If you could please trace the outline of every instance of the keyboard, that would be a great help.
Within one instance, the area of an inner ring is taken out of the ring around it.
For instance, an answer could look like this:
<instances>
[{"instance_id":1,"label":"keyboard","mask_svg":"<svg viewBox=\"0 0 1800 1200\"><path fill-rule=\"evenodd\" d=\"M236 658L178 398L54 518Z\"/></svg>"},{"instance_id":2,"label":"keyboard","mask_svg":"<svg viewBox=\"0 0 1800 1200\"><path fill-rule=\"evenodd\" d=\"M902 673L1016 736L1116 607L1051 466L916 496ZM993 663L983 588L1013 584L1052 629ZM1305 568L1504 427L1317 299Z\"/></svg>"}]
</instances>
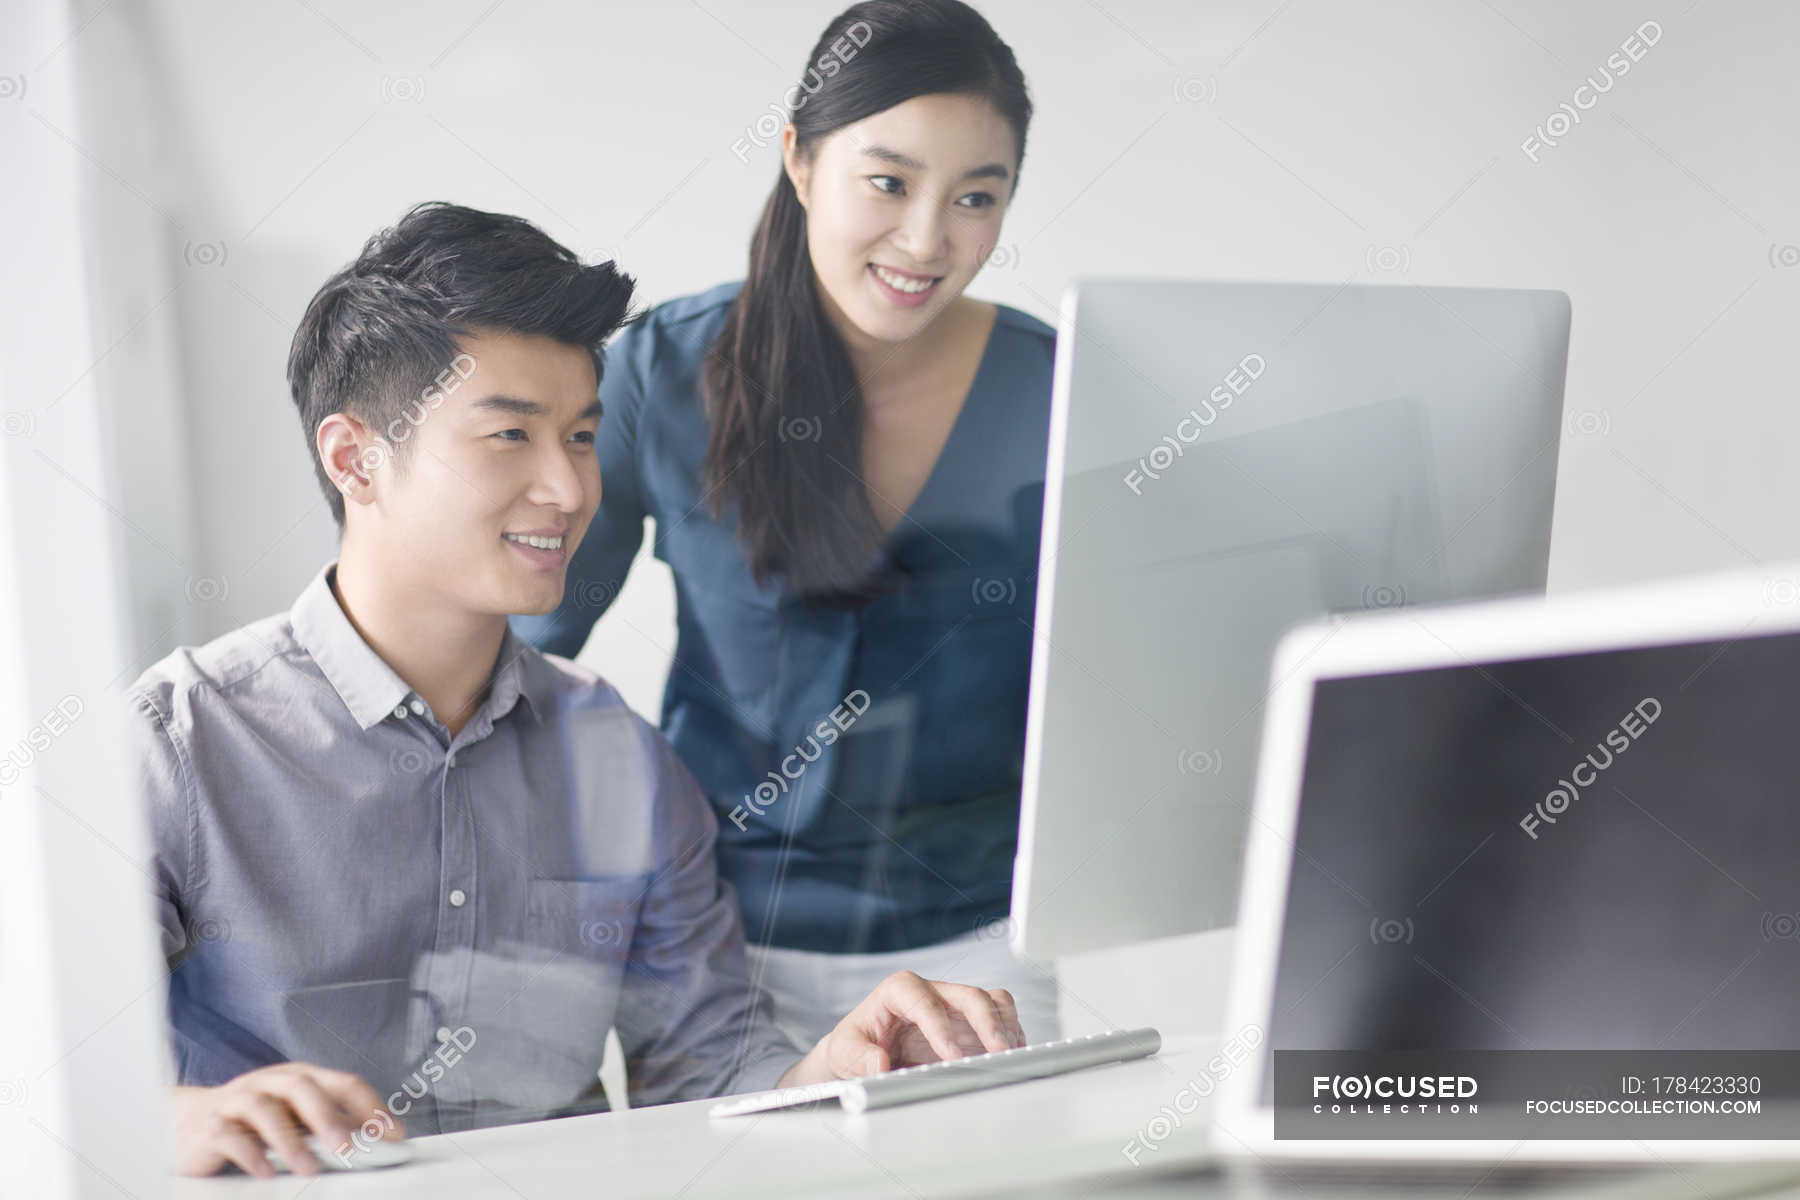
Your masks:
<instances>
[{"instance_id":1,"label":"keyboard","mask_svg":"<svg viewBox=\"0 0 1800 1200\"><path fill-rule=\"evenodd\" d=\"M711 1107L709 1117L728 1117L837 1101L845 1112L856 1113L943 1096L990 1088L1153 1055L1162 1047L1159 1033L1153 1027L1124 1031L1111 1031L899 1069L863 1078L804 1085L732 1097Z\"/></svg>"}]
</instances>

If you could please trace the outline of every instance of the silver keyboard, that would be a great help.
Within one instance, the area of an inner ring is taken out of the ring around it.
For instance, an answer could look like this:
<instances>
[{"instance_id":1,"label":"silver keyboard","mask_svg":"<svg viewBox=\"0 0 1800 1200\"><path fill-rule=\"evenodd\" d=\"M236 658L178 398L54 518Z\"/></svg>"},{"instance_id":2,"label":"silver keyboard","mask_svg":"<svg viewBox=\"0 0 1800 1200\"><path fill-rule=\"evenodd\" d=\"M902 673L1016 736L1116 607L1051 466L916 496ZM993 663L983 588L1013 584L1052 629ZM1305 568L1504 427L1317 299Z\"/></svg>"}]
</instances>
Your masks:
<instances>
[{"instance_id":1,"label":"silver keyboard","mask_svg":"<svg viewBox=\"0 0 1800 1200\"><path fill-rule=\"evenodd\" d=\"M863 1078L799 1086L733 1097L711 1107L709 1117L725 1117L837 1101L846 1112L854 1113L1056 1075L1093 1066L1151 1056L1161 1048L1160 1034L1153 1027L1133 1030L1106 1032L915 1066Z\"/></svg>"}]
</instances>

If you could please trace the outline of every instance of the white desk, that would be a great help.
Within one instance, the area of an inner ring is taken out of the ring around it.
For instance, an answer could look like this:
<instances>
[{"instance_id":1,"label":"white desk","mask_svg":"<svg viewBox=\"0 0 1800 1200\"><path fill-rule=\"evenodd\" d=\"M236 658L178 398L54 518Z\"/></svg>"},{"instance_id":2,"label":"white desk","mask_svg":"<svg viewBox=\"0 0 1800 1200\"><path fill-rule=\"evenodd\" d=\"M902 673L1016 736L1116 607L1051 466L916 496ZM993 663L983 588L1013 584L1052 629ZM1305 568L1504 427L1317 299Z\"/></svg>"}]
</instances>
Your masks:
<instances>
[{"instance_id":1,"label":"white desk","mask_svg":"<svg viewBox=\"0 0 1800 1200\"><path fill-rule=\"evenodd\" d=\"M412 1139L415 1161L398 1168L262 1181L239 1175L176 1182L176 1200L212 1200L227 1196L298 1197L310 1200L379 1196L386 1200L549 1200L560 1197L668 1197L849 1195L883 1197L981 1195L1102 1172L1126 1178L1138 1173L1120 1150L1204 1065L1217 1048L1218 1038L1169 1039L1155 1058L1095 1068L1062 1076L852 1116L832 1107L713 1120L706 1116L712 1100ZM1147 1166L1199 1158L1204 1151L1204 1109L1184 1118L1185 1125L1139 1159Z\"/></svg>"},{"instance_id":2,"label":"white desk","mask_svg":"<svg viewBox=\"0 0 1800 1200\"><path fill-rule=\"evenodd\" d=\"M714 1120L706 1116L712 1100L412 1139L415 1160L402 1167L262 1181L237 1174L175 1181L174 1200L207 1200L247 1196L315 1200L544 1200L643 1197L776 1197L840 1196L905 1198L1051 1194L1073 1198L1116 1188L1162 1195L1236 1194L1223 1180L1159 1180L1166 1170L1205 1159L1208 1106L1203 1106L1132 1164L1121 1151L1191 1080L1200 1079L1219 1038L1171 1038L1157 1057L849 1117L834 1106ZM1673 1170L1668 1195L1695 1200L1704 1192ZM1455 1200L1466 1193L1460 1185L1442 1193ZM1800 1188L1778 1194L1800 1198Z\"/></svg>"}]
</instances>

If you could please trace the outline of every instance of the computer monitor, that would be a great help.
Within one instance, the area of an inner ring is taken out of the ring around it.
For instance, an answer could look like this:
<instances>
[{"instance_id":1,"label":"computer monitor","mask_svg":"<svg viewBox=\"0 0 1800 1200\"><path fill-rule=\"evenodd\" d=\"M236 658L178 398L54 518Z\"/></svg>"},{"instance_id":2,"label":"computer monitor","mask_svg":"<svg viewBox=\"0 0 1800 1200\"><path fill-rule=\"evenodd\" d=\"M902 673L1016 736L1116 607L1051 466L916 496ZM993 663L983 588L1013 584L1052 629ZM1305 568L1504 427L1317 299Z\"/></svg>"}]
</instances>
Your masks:
<instances>
[{"instance_id":1,"label":"computer monitor","mask_svg":"<svg viewBox=\"0 0 1800 1200\"><path fill-rule=\"evenodd\" d=\"M1036 959L1225 926L1234 919L1270 654L1286 628L1325 614L1543 591L1546 581L1570 314L1567 296L1551 291L1217 282L1081 282L1065 299L1057 352L1012 923L1015 950Z\"/></svg>"},{"instance_id":2,"label":"computer monitor","mask_svg":"<svg viewBox=\"0 0 1800 1200\"><path fill-rule=\"evenodd\" d=\"M97 257L87 165L48 138L11 139L7 158L31 194L11 196L8 256L21 277L46 282L32 297L30 319L8 320L0 330L0 411L0 844L0 1194L55 1200L126 1194L152 1200L168 1194L166 989L153 912L149 838L125 738L131 714L118 698L144 648L131 642L127 616L145 611L151 598L130 591L132 550L140 550L160 581L188 572L178 555L143 529L169 532L124 486L120 461L145 453L116 422L110 399L142 400L118 360L95 372L109 348L94 322L107 309L94 281ZM8 5L8 38L16 45L60 45L80 33L69 4ZM33 101L62 122L85 107L74 103L82 72L63 67L32 80ZM68 137L89 145L97 130L77 118Z\"/></svg>"}]
</instances>

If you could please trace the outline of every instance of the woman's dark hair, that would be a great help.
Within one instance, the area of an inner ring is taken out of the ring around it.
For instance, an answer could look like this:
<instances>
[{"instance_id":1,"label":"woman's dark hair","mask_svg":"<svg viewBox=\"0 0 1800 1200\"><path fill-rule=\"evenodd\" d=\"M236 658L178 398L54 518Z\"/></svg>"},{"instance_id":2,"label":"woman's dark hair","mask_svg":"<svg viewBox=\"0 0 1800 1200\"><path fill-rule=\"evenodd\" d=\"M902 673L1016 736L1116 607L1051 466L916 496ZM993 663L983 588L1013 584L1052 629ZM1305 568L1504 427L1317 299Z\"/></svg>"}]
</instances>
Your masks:
<instances>
[{"instance_id":1,"label":"woman's dark hair","mask_svg":"<svg viewBox=\"0 0 1800 1200\"><path fill-rule=\"evenodd\" d=\"M734 503L739 537L758 582L781 573L791 593L821 599L848 599L864 591L866 562L881 542L881 531L861 478L862 409L859 383L846 348L821 307L808 248L805 214L790 179L781 171L752 238L747 276L705 363L702 384L711 428L704 475L715 516ZM847 8L830 22L810 54L800 84L788 94L791 119L802 154L831 132L924 94L964 94L985 97L1010 124L1021 163L1032 109L1025 81L1012 52L977 11L958 0L871 0Z\"/></svg>"},{"instance_id":2,"label":"woman's dark hair","mask_svg":"<svg viewBox=\"0 0 1800 1200\"><path fill-rule=\"evenodd\" d=\"M589 351L599 380L604 342L626 321L635 282L609 262L589 265L523 218L430 201L413 207L398 223L371 236L355 261L332 276L313 297L294 335L287 366L288 381L322 490L341 529L344 521L344 500L317 456L316 432L326 416L343 411L378 429L393 428L418 404L459 355L458 339L482 330L542 335ZM389 449L395 464L404 464L410 443L399 437Z\"/></svg>"}]
</instances>

